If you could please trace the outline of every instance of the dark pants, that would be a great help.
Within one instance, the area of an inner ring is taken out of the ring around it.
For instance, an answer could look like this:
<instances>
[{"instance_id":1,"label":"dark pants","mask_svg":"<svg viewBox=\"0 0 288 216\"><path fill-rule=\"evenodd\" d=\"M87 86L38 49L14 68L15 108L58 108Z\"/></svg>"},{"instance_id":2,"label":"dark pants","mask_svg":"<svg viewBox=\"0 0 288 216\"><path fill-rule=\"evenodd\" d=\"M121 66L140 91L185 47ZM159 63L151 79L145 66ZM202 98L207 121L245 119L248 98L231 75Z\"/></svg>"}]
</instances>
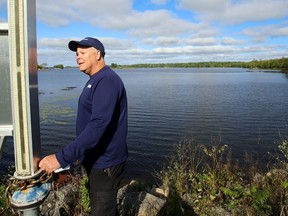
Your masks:
<instances>
[{"instance_id":1,"label":"dark pants","mask_svg":"<svg viewBox=\"0 0 288 216\"><path fill-rule=\"evenodd\" d=\"M92 169L88 175L89 179L89 185L90 191L89 189L90 200L91 212L91 216L115 216L117 213L117 193L121 178L121 174L123 173L124 167L124 163L105 169Z\"/></svg>"}]
</instances>

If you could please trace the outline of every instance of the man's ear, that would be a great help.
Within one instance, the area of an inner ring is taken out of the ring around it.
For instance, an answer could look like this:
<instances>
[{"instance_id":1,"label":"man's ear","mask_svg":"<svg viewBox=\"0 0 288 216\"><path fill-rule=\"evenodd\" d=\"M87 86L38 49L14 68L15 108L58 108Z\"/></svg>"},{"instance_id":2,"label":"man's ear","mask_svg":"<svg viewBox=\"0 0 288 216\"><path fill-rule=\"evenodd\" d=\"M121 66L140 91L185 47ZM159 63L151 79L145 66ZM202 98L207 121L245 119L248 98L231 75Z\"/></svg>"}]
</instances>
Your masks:
<instances>
[{"instance_id":1,"label":"man's ear","mask_svg":"<svg viewBox=\"0 0 288 216\"><path fill-rule=\"evenodd\" d=\"M102 58L101 53L101 51L97 50L97 54L95 55L97 55L97 59L98 61Z\"/></svg>"}]
</instances>

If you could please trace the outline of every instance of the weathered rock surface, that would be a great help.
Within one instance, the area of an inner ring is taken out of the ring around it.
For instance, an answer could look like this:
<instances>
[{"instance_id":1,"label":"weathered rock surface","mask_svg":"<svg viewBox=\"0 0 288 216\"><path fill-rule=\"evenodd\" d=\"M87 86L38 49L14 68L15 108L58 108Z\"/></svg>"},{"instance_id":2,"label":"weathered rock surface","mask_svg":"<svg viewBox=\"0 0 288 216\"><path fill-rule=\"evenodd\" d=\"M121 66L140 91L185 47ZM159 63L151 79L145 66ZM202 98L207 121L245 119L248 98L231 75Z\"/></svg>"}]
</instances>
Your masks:
<instances>
[{"instance_id":1,"label":"weathered rock surface","mask_svg":"<svg viewBox=\"0 0 288 216\"><path fill-rule=\"evenodd\" d=\"M118 208L120 216L156 216L161 210L165 205L166 201L164 193L161 189L156 188L143 190L142 186L136 181L132 181L119 189L117 198L118 202ZM51 191L47 198L40 207L40 214L47 216L62 216L66 215L73 216L75 215L80 216L86 216L87 214L82 210L79 201L79 192L77 192L78 188L71 184L67 184L56 190Z\"/></svg>"},{"instance_id":2,"label":"weathered rock surface","mask_svg":"<svg viewBox=\"0 0 288 216\"><path fill-rule=\"evenodd\" d=\"M49 195L44 202L40 207L40 214L43 215L51 216L74 215L75 207L75 202L77 199L77 189L74 185L70 184L68 184L58 189L60 190L56 190L50 191Z\"/></svg>"},{"instance_id":3,"label":"weathered rock surface","mask_svg":"<svg viewBox=\"0 0 288 216\"><path fill-rule=\"evenodd\" d=\"M119 214L123 216L133 216L137 215L140 216L156 216L158 213L164 206L166 202L165 198L155 195L157 194L152 194L156 190L143 190L139 184L139 183L135 181L131 181L130 183L119 189L118 194L118 204Z\"/></svg>"}]
</instances>

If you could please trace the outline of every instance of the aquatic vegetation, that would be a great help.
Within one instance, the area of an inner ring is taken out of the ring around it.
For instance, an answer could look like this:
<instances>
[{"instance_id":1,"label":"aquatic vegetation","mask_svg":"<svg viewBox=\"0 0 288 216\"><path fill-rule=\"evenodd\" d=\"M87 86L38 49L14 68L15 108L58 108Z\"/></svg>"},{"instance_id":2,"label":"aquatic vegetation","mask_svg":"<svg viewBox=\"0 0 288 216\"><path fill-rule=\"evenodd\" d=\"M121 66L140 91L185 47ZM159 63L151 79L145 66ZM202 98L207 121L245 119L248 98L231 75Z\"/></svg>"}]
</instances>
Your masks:
<instances>
[{"instance_id":1,"label":"aquatic vegetation","mask_svg":"<svg viewBox=\"0 0 288 216\"><path fill-rule=\"evenodd\" d=\"M76 118L76 110L71 107L65 106L63 106L63 104L50 103L42 106L40 110L40 122L43 123L48 123L62 125L71 124L71 122L74 122ZM72 121L70 120L73 119Z\"/></svg>"}]
</instances>

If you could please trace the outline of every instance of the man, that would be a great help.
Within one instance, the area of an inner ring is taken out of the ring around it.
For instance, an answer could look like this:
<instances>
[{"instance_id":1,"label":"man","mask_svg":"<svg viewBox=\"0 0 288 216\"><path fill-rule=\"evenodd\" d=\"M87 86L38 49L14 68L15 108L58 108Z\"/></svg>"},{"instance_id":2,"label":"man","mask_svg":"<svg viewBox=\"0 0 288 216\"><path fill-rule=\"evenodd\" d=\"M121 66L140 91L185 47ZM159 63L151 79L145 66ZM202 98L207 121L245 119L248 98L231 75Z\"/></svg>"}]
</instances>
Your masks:
<instances>
[{"instance_id":1,"label":"man","mask_svg":"<svg viewBox=\"0 0 288 216\"><path fill-rule=\"evenodd\" d=\"M86 170L89 180L89 192L92 215L102 216L115 215L117 210L117 192L121 175L123 172L124 164L128 157L126 140L127 132L127 123L128 119L126 90L120 78L110 67L106 66L104 59L105 51L103 44L95 38L87 37L80 41L70 41L68 45L69 49L76 52L76 58L79 69L90 77L83 90L79 99L76 127L76 138L67 146L55 154L44 157L39 163L39 167L49 173L50 173L61 167L63 168L79 159Z\"/></svg>"}]
</instances>

